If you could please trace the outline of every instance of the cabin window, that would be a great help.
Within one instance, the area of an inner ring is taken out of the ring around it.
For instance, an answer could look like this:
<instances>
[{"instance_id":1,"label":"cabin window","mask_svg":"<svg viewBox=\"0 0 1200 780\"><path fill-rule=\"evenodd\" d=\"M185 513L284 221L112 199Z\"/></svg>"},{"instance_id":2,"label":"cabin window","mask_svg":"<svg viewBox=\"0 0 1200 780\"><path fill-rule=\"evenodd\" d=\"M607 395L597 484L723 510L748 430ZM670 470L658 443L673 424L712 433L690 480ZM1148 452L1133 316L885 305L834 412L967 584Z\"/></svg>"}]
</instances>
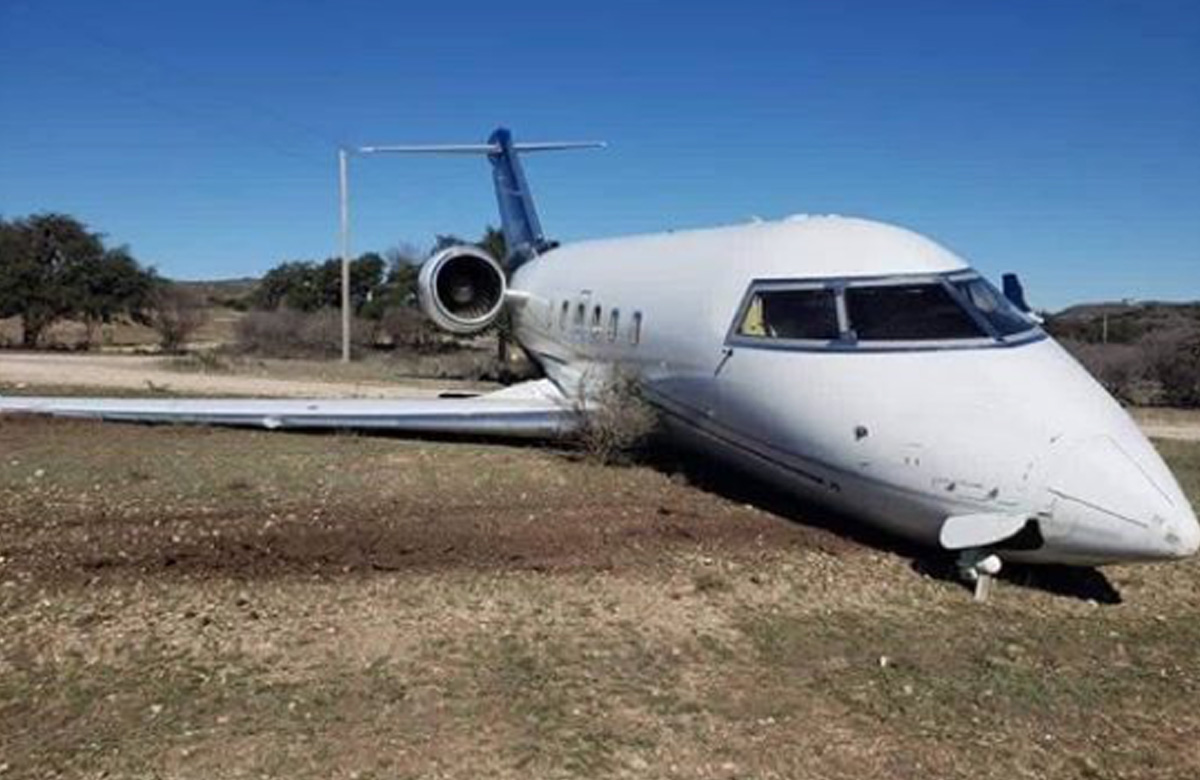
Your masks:
<instances>
[{"instance_id":1,"label":"cabin window","mask_svg":"<svg viewBox=\"0 0 1200 780\"><path fill-rule=\"evenodd\" d=\"M946 288L938 282L846 287L845 293L846 308L850 328L858 341L931 341L987 338L988 336L975 321L954 299Z\"/></svg>"},{"instance_id":2,"label":"cabin window","mask_svg":"<svg viewBox=\"0 0 1200 780\"><path fill-rule=\"evenodd\" d=\"M738 335L756 338L829 341L839 338L839 327L835 291L828 289L795 289L791 290L763 290L754 294L746 307L737 331Z\"/></svg>"},{"instance_id":3,"label":"cabin window","mask_svg":"<svg viewBox=\"0 0 1200 780\"><path fill-rule=\"evenodd\" d=\"M614 308L610 312L608 324L607 338L609 342L614 342L618 336L619 330L620 313L619 310Z\"/></svg>"},{"instance_id":4,"label":"cabin window","mask_svg":"<svg viewBox=\"0 0 1200 780\"><path fill-rule=\"evenodd\" d=\"M980 276L950 282L972 308L1002 337L1010 336L1031 330L1035 325L1022 314L993 286Z\"/></svg>"},{"instance_id":5,"label":"cabin window","mask_svg":"<svg viewBox=\"0 0 1200 780\"><path fill-rule=\"evenodd\" d=\"M630 343L634 345L638 345L641 339L642 319L642 313L639 311L632 314L629 336Z\"/></svg>"},{"instance_id":6,"label":"cabin window","mask_svg":"<svg viewBox=\"0 0 1200 780\"><path fill-rule=\"evenodd\" d=\"M559 329L565 331L567 328L570 306L569 302L564 300L562 303L559 320Z\"/></svg>"},{"instance_id":7,"label":"cabin window","mask_svg":"<svg viewBox=\"0 0 1200 780\"><path fill-rule=\"evenodd\" d=\"M591 326L592 336L597 339L600 337L602 326L602 308L600 305L596 305L593 309Z\"/></svg>"},{"instance_id":8,"label":"cabin window","mask_svg":"<svg viewBox=\"0 0 1200 780\"><path fill-rule=\"evenodd\" d=\"M574 323L576 329L582 329L584 324L586 312L586 305L582 302L577 305L575 312Z\"/></svg>"}]
</instances>

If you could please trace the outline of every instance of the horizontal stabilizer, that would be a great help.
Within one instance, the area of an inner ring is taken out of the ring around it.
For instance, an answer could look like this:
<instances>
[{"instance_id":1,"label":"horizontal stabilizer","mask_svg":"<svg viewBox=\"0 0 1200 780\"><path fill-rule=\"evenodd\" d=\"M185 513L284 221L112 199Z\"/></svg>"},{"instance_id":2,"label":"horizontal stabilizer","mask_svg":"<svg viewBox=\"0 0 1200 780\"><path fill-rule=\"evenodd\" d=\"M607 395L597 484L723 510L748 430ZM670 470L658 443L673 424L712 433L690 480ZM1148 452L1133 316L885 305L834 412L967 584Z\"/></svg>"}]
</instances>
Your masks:
<instances>
[{"instance_id":1,"label":"horizontal stabilizer","mask_svg":"<svg viewBox=\"0 0 1200 780\"><path fill-rule=\"evenodd\" d=\"M953 516L946 519L942 526L939 537L940 544L944 549L951 550L974 549L992 547L1014 538L1024 530L1029 518L1023 515L996 513L974 514Z\"/></svg>"},{"instance_id":2,"label":"horizontal stabilizer","mask_svg":"<svg viewBox=\"0 0 1200 780\"><path fill-rule=\"evenodd\" d=\"M499 143L485 143L481 144L433 144L411 145L380 145L359 147L357 151L368 154L381 153L426 154L478 154L489 155L502 153L504 149ZM512 150L519 152L534 152L602 148L606 148L607 144L601 141L552 141L548 142L524 142L512 144Z\"/></svg>"}]
</instances>

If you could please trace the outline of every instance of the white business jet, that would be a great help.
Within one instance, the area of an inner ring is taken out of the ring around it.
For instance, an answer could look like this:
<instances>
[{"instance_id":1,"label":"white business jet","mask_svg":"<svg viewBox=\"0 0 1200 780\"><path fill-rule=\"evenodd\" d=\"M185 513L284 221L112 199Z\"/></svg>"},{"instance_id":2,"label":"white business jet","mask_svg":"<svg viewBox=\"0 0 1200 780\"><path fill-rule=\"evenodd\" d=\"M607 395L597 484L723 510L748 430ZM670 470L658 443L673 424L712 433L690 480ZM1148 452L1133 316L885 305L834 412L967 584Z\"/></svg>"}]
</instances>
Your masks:
<instances>
[{"instance_id":1,"label":"white business jet","mask_svg":"<svg viewBox=\"0 0 1200 780\"><path fill-rule=\"evenodd\" d=\"M460 335L483 331L509 310L516 339L543 370L546 378L478 397L423 400L257 400L0 398L0 410L116 420L294 428L345 428L518 437L554 437L571 428L597 377L615 368L635 376L645 397L659 409L669 432L695 447L890 532L955 553L962 576L985 583L1004 560L1091 565L1184 558L1198 551L1200 532L1194 511L1164 462L1123 409L1042 329L1027 307L1016 277L1006 277L1003 295L947 248L909 230L867 219L802 215L777 221L557 245L543 234L517 153L595 145L572 143L518 144L501 128L484 145L392 147L388 151L483 154L490 160L509 256L495 259L473 245L447 248L423 264L418 282L422 307L439 326Z\"/></svg>"}]
</instances>

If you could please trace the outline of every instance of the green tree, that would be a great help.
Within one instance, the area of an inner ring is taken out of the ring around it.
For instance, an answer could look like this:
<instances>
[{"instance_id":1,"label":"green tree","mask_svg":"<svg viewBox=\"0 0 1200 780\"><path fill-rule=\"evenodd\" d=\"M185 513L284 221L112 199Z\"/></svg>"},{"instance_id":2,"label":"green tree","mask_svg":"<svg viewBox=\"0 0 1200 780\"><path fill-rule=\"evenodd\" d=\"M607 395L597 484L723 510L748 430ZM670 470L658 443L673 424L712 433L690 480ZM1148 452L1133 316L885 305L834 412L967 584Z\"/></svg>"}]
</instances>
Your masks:
<instances>
[{"instance_id":1,"label":"green tree","mask_svg":"<svg viewBox=\"0 0 1200 780\"><path fill-rule=\"evenodd\" d=\"M361 312L364 317L379 320L389 311L412 306L416 303L417 281L420 269L419 252L412 247L404 246L396 246L386 251L381 259L385 261L385 269L381 272L382 282L378 285L370 299L363 307Z\"/></svg>"},{"instance_id":2,"label":"green tree","mask_svg":"<svg viewBox=\"0 0 1200 780\"><path fill-rule=\"evenodd\" d=\"M85 268L100 263L105 251L101 238L76 219L64 214L47 213L16 220L5 227L0 269L0 316L21 316L23 328L23 347L35 348L44 332L54 321L78 312L79 281L86 276Z\"/></svg>"},{"instance_id":3,"label":"green tree","mask_svg":"<svg viewBox=\"0 0 1200 780\"><path fill-rule=\"evenodd\" d=\"M93 343L100 324L123 315L145 322L155 281L154 271L142 268L126 246L106 248L100 235L70 215L46 213L11 221L0 221L0 317L21 316L23 326L23 345L28 348L36 347L44 331L58 319L78 316L87 324L88 344Z\"/></svg>"},{"instance_id":4,"label":"green tree","mask_svg":"<svg viewBox=\"0 0 1200 780\"><path fill-rule=\"evenodd\" d=\"M282 263L266 273L252 296L252 305L257 309L274 310L282 307L303 312L311 312L326 308L339 308L341 304L341 259L330 258L318 264L312 261L296 261ZM383 291L387 262L380 254L372 252L361 255L350 262L350 289L351 305L356 312L360 312Z\"/></svg>"},{"instance_id":5,"label":"green tree","mask_svg":"<svg viewBox=\"0 0 1200 780\"><path fill-rule=\"evenodd\" d=\"M387 264L385 260L379 253L370 252L360 256L351 263L350 272L351 282L350 286L352 303L355 310L359 311L379 293L384 281Z\"/></svg>"},{"instance_id":6,"label":"green tree","mask_svg":"<svg viewBox=\"0 0 1200 780\"><path fill-rule=\"evenodd\" d=\"M503 265L506 265L507 255L507 246L505 237L502 231L489 225L485 229L484 234L476 245L486 251L496 259Z\"/></svg>"},{"instance_id":7,"label":"green tree","mask_svg":"<svg viewBox=\"0 0 1200 780\"><path fill-rule=\"evenodd\" d=\"M67 281L74 303L74 313L82 318L86 326L88 347L94 344L100 325L110 323L116 318L124 316L142 324L150 324L156 286L161 283L152 269L143 269L125 245L105 250L99 257L89 257L72 268L73 278Z\"/></svg>"},{"instance_id":8,"label":"green tree","mask_svg":"<svg viewBox=\"0 0 1200 780\"><path fill-rule=\"evenodd\" d=\"M27 233L14 221L10 221L0 218L0 318L14 317L22 315L24 301L22 285L22 274L26 272L29 250Z\"/></svg>"},{"instance_id":9,"label":"green tree","mask_svg":"<svg viewBox=\"0 0 1200 780\"><path fill-rule=\"evenodd\" d=\"M266 273L254 293L252 304L257 309L274 310L283 307L299 311L315 311L323 305L322 286L319 270L315 264L309 261L283 262Z\"/></svg>"},{"instance_id":10,"label":"green tree","mask_svg":"<svg viewBox=\"0 0 1200 780\"><path fill-rule=\"evenodd\" d=\"M385 278L387 263L383 256L373 251L362 255L350 263L350 289L351 305L354 312L372 319L378 319L383 310L376 300L386 297ZM336 305L340 306L341 285L340 278L340 261L330 261L336 264L338 275L337 281L330 291L336 299Z\"/></svg>"},{"instance_id":11,"label":"green tree","mask_svg":"<svg viewBox=\"0 0 1200 780\"><path fill-rule=\"evenodd\" d=\"M471 243L453 234L436 234L434 245L430 252L430 256L434 255L452 246L465 245Z\"/></svg>"}]
</instances>

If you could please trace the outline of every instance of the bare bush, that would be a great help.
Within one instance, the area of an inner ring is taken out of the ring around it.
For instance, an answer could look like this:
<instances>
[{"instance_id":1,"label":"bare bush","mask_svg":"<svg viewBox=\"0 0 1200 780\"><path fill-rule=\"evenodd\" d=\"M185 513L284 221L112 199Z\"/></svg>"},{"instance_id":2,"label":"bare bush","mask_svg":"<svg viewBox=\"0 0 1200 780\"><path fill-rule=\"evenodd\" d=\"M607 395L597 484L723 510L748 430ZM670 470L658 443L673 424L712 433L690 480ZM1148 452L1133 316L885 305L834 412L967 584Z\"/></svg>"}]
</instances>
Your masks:
<instances>
[{"instance_id":1,"label":"bare bush","mask_svg":"<svg viewBox=\"0 0 1200 780\"><path fill-rule=\"evenodd\" d=\"M1123 402L1136 405L1162 405L1184 407L1200 407L1200 329L1185 320L1178 320L1153 331L1134 344L1113 344L1089 343L1065 339L1061 342L1107 390Z\"/></svg>"},{"instance_id":2,"label":"bare bush","mask_svg":"<svg viewBox=\"0 0 1200 780\"><path fill-rule=\"evenodd\" d=\"M418 309L406 306L389 309L383 314L380 324L380 328L396 349L421 354L434 354L447 351L453 347L433 323Z\"/></svg>"},{"instance_id":3,"label":"bare bush","mask_svg":"<svg viewBox=\"0 0 1200 780\"><path fill-rule=\"evenodd\" d=\"M239 351L269 357L291 358L322 357L341 354L341 320L339 311L329 309L308 313L283 309L276 311L252 311L238 321L235 329L236 345ZM377 323L356 317L351 326L352 346L360 350L374 347Z\"/></svg>"},{"instance_id":4,"label":"bare bush","mask_svg":"<svg viewBox=\"0 0 1200 780\"><path fill-rule=\"evenodd\" d=\"M574 435L574 442L588 458L604 464L626 463L642 448L659 428L659 413L647 400L636 377L623 369L615 369L611 375L588 389L586 402L579 407L579 423Z\"/></svg>"},{"instance_id":5,"label":"bare bush","mask_svg":"<svg viewBox=\"0 0 1200 780\"><path fill-rule=\"evenodd\" d=\"M1163 405L1182 407L1200 407L1200 331L1194 329L1174 328L1158 334L1149 339L1145 349L1150 373L1159 386L1161 397L1160 401Z\"/></svg>"},{"instance_id":6,"label":"bare bush","mask_svg":"<svg viewBox=\"0 0 1200 780\"><path fill-rule=\"evenodd\" d=\"M1064 339L1061 343L1092 375L1103 386L1115 397L1127 403L1150 403L1155 390L1147 386L1150 375L1147 357L1143 349L1135 345L1090 343Z\"/></svg>"},{"instance_id":7,"label":"bare bush","mask_svg":"<svg viewBox=\"0 0 1200 780\"><path fill-rule=\"evenodd\" d=\"M191 289L173 284L166 284L159 287L151 296L150 324L159 336L160 345L164 352L177 352L193 334L207 322L208 313L203 296Z\"/></svg>"},{"instance_id":8,"label":"bare bush","mask_svg":"<svg viewBox=\"0 0 1200 780\"><path fill-rule=\"evenodd\" d=\"M205 349L172 358L166 361L166 365L174 370L185 372L196 372L206 374L215 374L228 373L234 369L234 360L214 349Z\"/></svg>"}]
</instances>

